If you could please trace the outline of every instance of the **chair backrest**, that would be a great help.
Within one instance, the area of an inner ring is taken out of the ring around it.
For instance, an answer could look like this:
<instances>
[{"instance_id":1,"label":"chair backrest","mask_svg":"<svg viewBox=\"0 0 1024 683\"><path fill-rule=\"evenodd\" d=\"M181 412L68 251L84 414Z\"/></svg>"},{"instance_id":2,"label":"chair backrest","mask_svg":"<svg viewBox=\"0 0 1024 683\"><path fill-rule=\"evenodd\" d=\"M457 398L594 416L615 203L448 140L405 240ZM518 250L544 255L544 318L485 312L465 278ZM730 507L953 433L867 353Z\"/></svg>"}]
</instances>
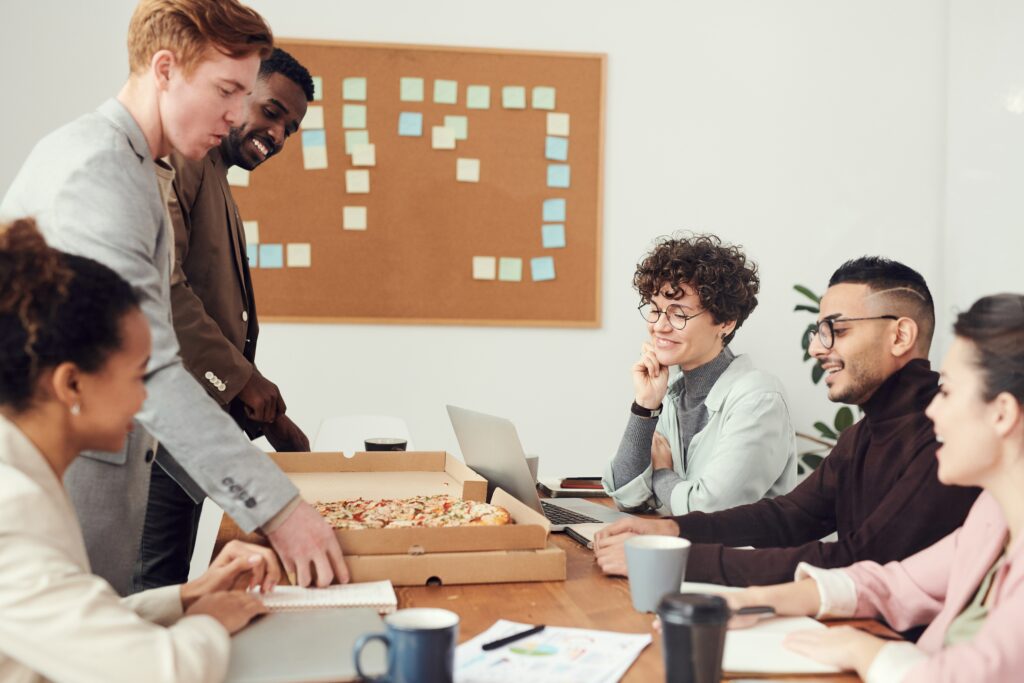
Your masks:
<instances>
[{"instance_id":1,"label":"chair backrest","mask_svg":"<svg viewBox=\"0 0 1024 683\"><path fill-rule=\"evenodd\" d=\"M415 450L406 423L401 417L376 415L353 415L326 418L322 421L312 447L313 451L341 451L348 455L365 450L364 441L369 438L398 438L407 440L407 450Z\"/></svg>"}]
</instances>

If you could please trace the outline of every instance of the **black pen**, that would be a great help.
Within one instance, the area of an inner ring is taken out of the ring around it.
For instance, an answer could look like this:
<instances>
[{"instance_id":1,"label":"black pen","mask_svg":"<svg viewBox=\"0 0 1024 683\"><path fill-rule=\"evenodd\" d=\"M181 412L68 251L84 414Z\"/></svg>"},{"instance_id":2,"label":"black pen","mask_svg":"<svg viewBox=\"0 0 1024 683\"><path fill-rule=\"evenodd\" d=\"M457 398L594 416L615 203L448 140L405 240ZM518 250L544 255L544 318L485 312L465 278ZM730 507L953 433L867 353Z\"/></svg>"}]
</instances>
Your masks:
<instances>
[{"instance_id":1,"label":"black pen","mask_svg":"<svg viewBox=\"0 0 1024 683\"><path fill-rule=\"evenodd\" d=\"M545 625L538 625L516 634L511 635L482 645L482 650L487 651L497 649L521 639L540 632L545 629Z\"/></svg>"},{"instance_id":2,"label":"black pen","mask_svg":"<svg viewBox=\"0 0 1024 683\"><path fill-rule=\"evenodd\" d=\"M740 616L760 614L775 615L775 609L770 606L748 606L737 609L733 613L734 616Z\"/></svg>"}]
</instances>

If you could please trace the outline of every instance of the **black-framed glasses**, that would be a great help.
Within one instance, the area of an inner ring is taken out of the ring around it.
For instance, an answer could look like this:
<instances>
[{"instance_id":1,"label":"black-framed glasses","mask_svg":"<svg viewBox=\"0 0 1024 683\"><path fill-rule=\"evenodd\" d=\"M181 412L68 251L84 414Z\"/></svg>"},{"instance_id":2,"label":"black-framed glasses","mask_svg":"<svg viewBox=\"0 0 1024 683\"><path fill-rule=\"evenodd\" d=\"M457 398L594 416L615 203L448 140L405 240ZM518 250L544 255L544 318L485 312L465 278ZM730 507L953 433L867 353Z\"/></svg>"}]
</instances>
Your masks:
<instances>
[{"instance_id":1,"label":"black-framed glasses","mask_svg":"<svg viewBox=\"0 0 1024 683\"><path fill-rule=\"evenodd\" d=\"M707 312L706 309L695 314L689 315L685 314L682 306L675 304L668 305L665 310L660 309L652 303L648 302L641 302L638 309L643 318L649 323L656 324L660 319L663 314L667 317L669 324L675 329L680 331L685 329L687 322L692 319Z\"/></svg>"},{"instance_id":2,"label":"black-framed glasses","mask_svg":"<svg viewBox=\"0 0 1024 683\"><path fill-rule=\"evenodd\" d=\"M870 317L836 318L827 318L816 323L810 325L807 331L808 345L816 334L820 343L826 349L832 349L835 339L835 331L834 324L861 321L886 319L891 320L898 320L900 316L890 315L882 315Z\"/></svg>"}]
</instances>

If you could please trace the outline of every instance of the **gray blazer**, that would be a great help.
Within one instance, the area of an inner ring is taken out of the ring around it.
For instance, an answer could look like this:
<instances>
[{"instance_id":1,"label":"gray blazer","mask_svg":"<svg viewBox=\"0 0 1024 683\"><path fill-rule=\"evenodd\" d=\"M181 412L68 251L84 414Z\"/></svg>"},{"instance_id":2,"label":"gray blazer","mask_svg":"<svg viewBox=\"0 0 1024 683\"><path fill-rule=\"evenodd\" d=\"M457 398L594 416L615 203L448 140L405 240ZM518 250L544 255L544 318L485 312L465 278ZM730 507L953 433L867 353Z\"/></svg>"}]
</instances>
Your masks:
<instances>
[{"instance_id":1,"label":"gray blazer","mask_svg":"<svg viewBox=\"0 0 1024 683\"><path fill-rule=\"evenodd\" d=\"M153 345L146 381L148 398L136 418L137 428L121 453L88 453L69 470L65 482L78 510L94 570L122 592L137 556L148 494L149 469L156 439L203 491L223 508L244 531L251 531L267 522L299 493L295 487L265 453L256 448L183 366L171 318L170 281L174 237L158 183L157 168L143 133L127 110L114 98L101 107L43 138L33 149L0 205L0 219L34 216L49 243L56 248L100 261L122 275L137 291L152 331Z\"/></svg>"}]
</instances>

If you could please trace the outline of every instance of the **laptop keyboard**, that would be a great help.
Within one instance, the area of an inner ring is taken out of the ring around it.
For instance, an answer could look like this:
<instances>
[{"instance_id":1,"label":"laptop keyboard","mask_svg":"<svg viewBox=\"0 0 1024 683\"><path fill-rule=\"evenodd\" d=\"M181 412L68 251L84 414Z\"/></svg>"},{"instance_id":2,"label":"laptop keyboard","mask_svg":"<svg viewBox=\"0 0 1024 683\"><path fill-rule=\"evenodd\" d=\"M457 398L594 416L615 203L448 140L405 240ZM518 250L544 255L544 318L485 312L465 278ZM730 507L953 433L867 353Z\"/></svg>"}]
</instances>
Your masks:
<instances>
[{"instance_id":1,"label":"laptop keyboard","mask_svg":"<svg viewBox=\"0 0 1024 683\"><path fill-rule=\"evenodd\" d=\"M600 520L551 504L543 500L541 502L544 513L548 520L555 524L562 525L599 522Z\"/></svg>"}]
</instances>

